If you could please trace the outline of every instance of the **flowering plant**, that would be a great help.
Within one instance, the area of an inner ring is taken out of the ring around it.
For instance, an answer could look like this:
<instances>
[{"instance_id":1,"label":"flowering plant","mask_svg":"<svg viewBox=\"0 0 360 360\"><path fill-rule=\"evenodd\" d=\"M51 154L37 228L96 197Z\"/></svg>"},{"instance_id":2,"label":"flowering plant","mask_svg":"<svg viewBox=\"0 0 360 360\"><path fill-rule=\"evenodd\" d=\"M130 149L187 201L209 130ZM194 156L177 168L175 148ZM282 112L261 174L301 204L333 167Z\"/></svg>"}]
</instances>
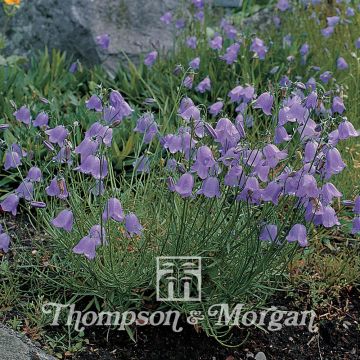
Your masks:
<instances>
[{"instance_id":1,"label":"flowering plant","mask_svg":"<svg viewBox=\"0 0 360 360\"><path fill-rule=\"evenodd\" d=\"M204 42L194 35L184 37L184 46L193 56L188 60L189 70L179 65L169 77L169 82L176 81L174 101L166 108L156 100L156 92L148 85L153 97L144 101L144 106L155 107L156 111L144 111L138 116L136 125L130 122L135 112L119 91L101 89L86 100L87 113L81 113L93 123L84 132L78 123L66 124L51 118L45 110L33 116L31 107L24 105L14 111L14 119L0 126L7 140L4 167L20 180L16 189L5 197L0 205L4 211L16 215L20 203L31 211L35 209L51 238L52 248L51 266L59 275L63 287L77 294L94 295L110 307L140 309L146 301L152 301L155 287L155 258L159 256L201 256L204 260L203 306L217 302L242 302L256 307L263 300L297 250L311 245L315 227L331 228L340 225L336 212L337 201L343 195L332 182L332 177L342 172L346 166L336 145L343 141L360 135L344 115L346 110L339 87L325 89L326 84L331 84L331 73L324 73L320 75L321 85L311 76L305 83L282 74L276 81L254 84L254 71L259 72L271 49L262 39L239 36L234 26L224 20L221 24L222 33L214 34ZM232 75L242 50L256 63L245 79L234 79L229 88L220 85L214 96L212 75L197 78L197 70L202 67L202 59L194 53L199 46L208 47L222 71ZM132 131L123 142L136 137L120 166L115 167L119 154L117 140L122 127L132 125ZM29 147L8 134L22 130L35 135L33 145ZM357 197L353 205L354 218L352 231L354 235L360 232L360 201ZM158 53L153 51L143 61L150 72L157 66ZM193 1L196 22L203 23L203 1ZM0 247L7 252L11 244L6 228L1 230ZM168 302L168 307L181 308L184 314L197 307L193 304ZM214 324L205 318L201 324L210 334L214 334ZM172 17L165 13L162 21L171 23ZM305 45L299 54L303 57L307 55L308 49ZM109 37L104 37L101 46L109 44ZM224 36L228 46L223 50ZM203 104L195 100L201 97Z\"/></svg>"}]
</instances>

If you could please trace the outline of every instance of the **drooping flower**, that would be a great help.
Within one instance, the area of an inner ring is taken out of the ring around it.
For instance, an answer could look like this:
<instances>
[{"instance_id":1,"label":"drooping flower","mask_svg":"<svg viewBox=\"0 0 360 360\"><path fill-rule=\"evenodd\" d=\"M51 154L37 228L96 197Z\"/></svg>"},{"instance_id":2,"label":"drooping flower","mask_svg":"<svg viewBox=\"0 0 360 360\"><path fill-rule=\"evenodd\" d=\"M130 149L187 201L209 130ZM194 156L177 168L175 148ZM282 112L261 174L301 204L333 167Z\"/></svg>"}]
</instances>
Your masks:
<instances>
[{"instance_id":1,"label":"drooping flower","mask_svg":"<svg viewBox=\"0 0 360 360\"><path fill-rule=\"evenodd\" d=\"M351 233L354 234L359 234L360 232L360 217L355 217L352 222L352 228Z\"/></svg>"},{"instance_id":2,"label":"drooping flower","mask_svg":"<svg viewBox=\"0 0 360 360\"><path fill-rule=\"evenodd\" d=\"M158 56L158 52L157 51L153 51L149 53L148 54L144 60L144 64L148 67L152 67L156 60Z\"/></svg>"},{"instance_id":3,"label":"drooping flower","mask_svg":"<svg viewBox=\"0 0 360 360\"><path fill-rule=\"evenodd\" d=\"M193 82L194 78L193 74L189 74L191 75L186 76L184 80L183 79L183 84L185 88L191 89L193 85Z\"/></svg>"},{"instance_id":4,"label":"drooping flower","mask_svg":"<svg viewBox=\"0 0 360 360\"><path fill-rule=\"evenodd\" d=\"M327 17L327 25L330 26L335 26L339 23L340 19L340 17L338 16L333 16L331 17Z\"/></svg>"},{"instance_id":5,"label":"drooping flower","mask_svg":"<svg viewBox=\"0 0 360 360\"><path fill-rule=\"evenodd\" d=\"M10 212L15 216L17 213L17 209L19 202L19 197L15 194L9 194L0 204L1 209L6 212Z\"/></svg>"},{"instance_id":6,"label":"drooping flower","mask_svg":"<svg viewBox=\"0 0 360 360\"><path fill-rule=\"evenodd\" d=\"M38 127L47 126L49 121L49 116L44 112L40 112L35 119L32 124L34 125L32 126Z\"/></svg>"},{"instance_id":7,"label":"drooping flower","mask_svg":"<svg viewBox=\"0 0 360 360\"><path fill-rule=\"evenodd\" d=\"M275 241L277 237L278 231L277 225L271 224L266 224L262 229L259 238L262 241L269 241L273 242Z\"/></svg>"},{"instance_id":8,"label":"drooping flower","mask_svg":"<svg viewBox=\"0 0 360 360\"><path fill-rule=\"evenodd\" d=\"M325 165L326 175L326 179L330 178L333 174L337 174L341 172L346 166L344 162L343 162L339 151L335 148L331 148L327 150L326 155L326 161Z\"/></svg>"},{"instance_id":9,"label":"drooping flower","mask_svg":"<svg viewBox=\"0 0 360 360\"><path fill-rule=\"evenodd\" d=\"M239 132L236 127L229 119L225 118L221 118L217 123L216 127L215 128L216 137L215 141L220 143L222 147L225 152L230 148L236 146L241 137Z\"/></svg>"},{"instance_id":10,"label":"drooping flower","mask_svg":"<svg viewBox=\"0 0 360 360\"><path fill-rule=\"evenodd\" d=\"M319 192L317 185L317 182L314 176L309 174L304 174L303 176L302 174L300 181L298 179L298 188L296 194L297 196L301 198L306 197L311 197L315 198L318 196Z\"/></svg>"},{"instance_id":11,"label":"drooping flower","mask_svg":"<svg viewBox=\"0 0 360 360\"><path fill-rule=\"evenodd\" d=\"M154 137L158 132L158 129L156 121L155 123L154 115L151 113L147 113L143 115L138 119L136 127L134 129L135 132L138 132L144 134L144 143L147 144L151 142Z\"/></svg>"},{"instance_id":12,"label":"drooping flower","mask_svg":"<svg viewBox=\"0 0 360 360\"><path fill-rule=\"evenodd\" d=\"M265 114L267 115L271 115L271 111L274 99L272 95L268 92L265 92L258 97L254 105L254 108L257 109L262 109Z\"/></svg>"},{"instance_id":13,"label":"drooping flower","mask_svg":"<svg viewBox=\"0 0 360 360\"><path fill-rule=\"evenodd\" d=\"M256 37L253 41L250 47L250 51L254 52L259 59L261 60L265 59L265 56L268 50L263 41L263 40L260 39Z\"/></svg>"},{"instance_id":14,"label":"drooping flower","mask_svg":"<svg viewBox=\"0 0 360 360\"><path fill-rule=\"evenodd\" d=\"M337 113L342 114L345 110L346 109L344 105L343 101L340 97L336 96L337 97L334 97L332 105L332 109L333 113Z\"/></svg>"},{"instance_id":15,"label":"drooping flower","mask_svg":"<svg viewBox=\"0 0 360 360\"><path fill-rule=\"evenodd\" d=\"M129 236L137 235L140 236L142 235L143 227L140 223L137 217L134 213L131 213L125 216L125 228Z\"/></svg>"},{"instance_id":16,"label":"drooping flower","mask_svg":"<svg viewBox=\"0 0 360 360\"><path fill-rule=\"evenodd\" d=\"M96 37L96 43L101 49L106 50L109 48L110 42L110 35L108 34L103 34Z\"/></svg>"},{"instance_id":17,"label":"drooping flower","mask_svg":"<svg viewBox=\"0 0 360 360\"><path fill-rule=\"evenodd\" d=\"M307 238L306 229L304 225L300 224L295 224L291 229L289 232L288 236L287 234L286 240L289 242L293 242L297 241L301 247L305 247L308 245Z\"/></svg>"},{"instance_id":18,"label":"drooping flower","mask_svg":"<svg viewBox=\"0 0 360 360\"><path fill-rule=\"evenodd\" d=\"M289 9L290 6L288 0L278 0L276 7L281 11L283 12Z\"/></svg>"},{"instance_id":19,"label":"drooping flower","mask_svg":"<svg viewBox=\"0 0 360 360\"><path fill-rule=\"evenodd\" d=\"M330 37L333 33L334 32L334 28L333 26L329 26L321 30L322 35L326 38Z\"/></svg>"},{"instance_id":20,"label":"drooping flower","mask_svg":"<svg viewBox=\"0 0 360 360\"><path fill-rule=\"evenodd\" d=\"M281 160L285 159L287 156L287 152L285 151L280 151L276 146L272 144L267 144L263 149L263 153L265 157L266 161L266 162L270 167L271 168L275 168Z\"/></svg>"},{"instance_id":21,"label":"drooping flower","mask_svg":"<svg viewBox=\"0 0 360 360\"><path fill-rule=\"evenodd\" d=\"M196 36L191 36L186 39L186 44L189 48L194 49L196 49L197 45L197 40Z\"/></svg>"},{"instance_id":22,"label":"drooping flower","mask_svg":"<svg viewBox=\"0 0 360 360\"><path fill-rule=\"evenodd\" d=\"M88 235L81 239L77 245L73 248L73 252L77 254L82 254L90 260L94 259L96 255L96 249L102 242L105 243L105 229L98 225L94 225L90 230Z\"/></svg>"},{"instance_id":23,"label":"drooping flower","mask_svg":"<svg viewBox=\"0 0 360 360\"><path fill-rule=\"evenodd\" d=\"M30 111L26 106L22 106L19 110L15 111L13 115L15 116L16 120L17 120L27 125L29 125L31 121L31 116Z\"/></svg>"},{"instance_id":24,"label":"drooping flower","mask_svg":"<svg viewBox=\"0 0 360 360\"><path fill-rule=\"evenodd\" d=\"M105 178L108 174L108 165L107 161L103 155L100 160L99 156L89 155L80 165L80 166L74 169L86 174L90 174L96 179L101 179Z\"/></svg>"},{"instance_id":25,"label":"drooping flower","mask_svg":"<svg viewBox=\"0 0 360 360\"><path fill-rule=\"evenodd\" d=\"M198 85L196 88L197 91L201 93L205 93L206 91L210 91L211 89L211 82L209 77L208 76L202 80Z\"/></svg>"},{"instance_id":26,"label":"drooping flower","mask_svg":"<svg viewBox=\"0 0 360 360\"><path fill-rule=\"evenodd\" d=\"M150 171L150 161L149 157L142 155L134 161L133 166L135 171L141 173L149 173Z\"/></svg>"},{"instance_id":27,"label":"drooping flower","mask_svg":"<svg viewBox=\"0 0 360 360\"><path fill-rule=\"evenodd\" d=\"M220 186L218 178L214 177L208 177L203 181L201 189L196 193L201 194L208 198L219 197L221 196L220 190Z\"/></svg>"},{"instance_id":28,"label":"drooping flower","mask_svg":"<svg viewBox=\"0 0 360 360\"><path fill-rule=\"evenodd\" d=\"M189 173L186 173L181 176L176 184L169 190L175 191L182 197L190 197L192 194L192 192L194 184L194 180L193 176Z\"/></svg>"},{"instance_id":29,"label":"drooping flower","mask_svg":"<svg viewBox=\"0 0 360 360\"><path fill-rule=\"evenodd\" d=\"M21 165L21 159L22 157L18 152L9 150L11 151L9 151L6 152L5 157L4 169L7 170L8 170L12 168L16 168Z\"/></svg>"},{"instance_id":30,"label":"drooping flower","mask_svg":"<svg viewBox=\"0 0 360 360\"><path fill-rule=\"evenodd\" d=\"M330 204L335 196L337 198L342 196L342 193L338 191L338 189L331 183L327 183L323 185L321 191L322 198L322 202L326 205Z\"/></svg>"},{"instance_id":31,"label":"drooping flower","mask_svg":"<svg viewBox=\"0 0 360 360\"><path fill-rule=\"evenodd\" d=\"M167 12L163 15L160 17L160 19L164 24L169 25L172 21L172 13L169 11Z\"/></svg>"},{"instance_id":32,"label":"drooping flower","mask_svg":"<svg viewBox=\"0 0 360 360\"><path fill-rule=\"evenodd\" d=\"M224 55L220 56L220 59L224 60L229 65L233 64L237 59L240 48L240 44L239 43L235 43L231 45L226 49L226 53Z\"/></svg>"},{"instance_id":33,"label":"drooping flower","mask_svg":"<svg viewBox=\"0 0 360 360\"><path fill-rule=\"evenodd\" d=\"M0 233L0 250L1 250L5 253L7 253L9 250L10 240L10 236L8 234L4 233Z\"/></svg>"},{"instance_id":34,"label":"drooping flower","mask_svg":"<svg viewBox=\"0 0 360 360\"><path fill-rule=\"evenodd\" d=\"M37 167L31 167L29 170L29 171L26 178L27 180L35 182L41 182L42 178L42 174L41 170Z\"/></svg>"},{"instance_id":35,"label":"drooping flower","mask_svg":"<svg viewBox=\"0 0 360 360\"><path fill-rule=\"evenodd\" d=\"M219 113L222 109L224 104L223 103L222 101L219 101L213 104L209 107L209 113L215 116L219 114Z\"/></svg>"},{"instance_id":36,"label":"drooping flower","mask_svg":"<svg viewBox=\"0 0 360 360\"><path fill-rule=\"evenodd\" d=\"M200 65L200 57L197 57L195 58L189 62L189 66L193 69L195 70L199 69Z\"/></svg>"},{"instance_id":37,"label":"drooping flower","mask_svg":"<svg viewBox=\"0 0 360 360\"><path fill-rule=\"evenodd\" d=\"M89 100L86 101L86 105L87 109L91 110L95 110L97 112L101 112L103 108L101 99L96 95L92 95Z\"/></svg>"},{"instance_id":38,"label":"drooping flower","mask_svg":"<svg viewBox=\"0 0 360 360\"><path fill-rule=\"evenodd\" d=\"M329 205L328 205L323 208L323 213L320 215L315 216L316 219L318 216L318 220L324 227L329 228L330 228L336 225L340 225L340 223L337 218L335 210Z\"/></svg>"},{"instance_id":39,"label":"drooping flower","mask_svg":"<svg viewBox=\"0 0 360 360\"><path fill-rule=\"evenodd\" d=\"M73 214L71 210L67 210L65 209L60 212L51 222L51 224L57 228L61 228L68 232L71 232L73 227Z\"/></svg>"},{"instance_id":40,"label":"drooping flower","mask_svg":"<svg viewBox=\"0 0 360 360\"><path fill-rule=\"evenodd\" d=\"M325 84L326 84L332 79L332 75L330 71L326 71L324 72L319 76L321 81Z\"/></svg>"},{"instance_id":41,"label":"drooping flower","mask_svg":"<svg viewBox=\"0 0 360 360\"><path fill-rule=\"evenodd\" d=\"M338 131L338 138L342 140L348 139L350 137L357 137L359 136L359 132L355 130L355 129L351 122L349 122L345 117L344 120L339 124Z\"/></svg>"},{"instance_id":42,"label":"drooping flower","mask_svg":"<svg viewBox=\"0 0 360 360\"><path fill-rule=\"evenodd\" d=\"M280 144L285 141L290 141L292 137L287 133L286 129L282 126L277 126L275 129L274 143L276 144Z\"/></svg>"},{"instance_id":43,"label":"drooping flower","mask_svg":"<svg viewBox=\"0 0 360 360\"><path fill-rule=\"evenodd\" d=\"M240 186L240 182L243 177L243 168L239 165L235 164L234 166L230 167L227 174L225 175L224 179L224 183L226 186L237 187L235 186Z\"/></svg>"},{"instance_id":44,"label":"drooping flower","mask_svg":"<svg viewBox=\"0 0 360 360\"><path fill-rule=\"evenodd\" d=\"M59 125L52 129L46 130L45 132L49 137L49 141L52 143L58 144L59 146L63 146L64 144L64 142L67 137L69 133L67 129L62 125Z\"/></svg>"},{"instance_id":45,"label":"drooping flower","mask_svg":"<svg viewBox=\"0 0 360 360\"><path fill-rule=\"evenodd\" d=\"M33 183L28 180L23 180L15 191L19 198L24 198L24 199L29 201L33 200L33 194L34 190Z\"/></svg>"},{"instance_id":46,"label":"drooping flower","mask_svg":"<svg viewBox=\"0 0 360 360\"><path fill-rule=\"evenodd\" d=\"M214 166L216 162L214 159L211 149L207 146L202 146L197 150L196 155L196 160L192 166L191 169L192 171L196 171L198 175L201 179L205 179L208 175L209 170Z\"/></svg>"},{"instance_id":47,"label":"drooping flower","mask_svg":"<svg viewBox=\"0 0 360 360\"><path fill-rule=\"evenodd\" d=\"M113 123L116 121L120 121L125 117L127 117L131 115L134 110L133 110L118 91L114 90L110 92L109 98L110 106L104 109L104 120L108 123Z\"/></svg>"},{"instance_id":48,"label":"drooping flower","mask_svg":"<svg viewBox=\"0 0 360 360\"><path fill-rule=\"evenodd\" d=\"M360 196L357 196L354 202L354 206L353 211L355 214L360 215Z\"/></svg>"},{"instance_id":49,"label":"drooping flower","mask_svg":"<svg viewBox=\"0 0 360 360\"><path fill-rule=\"evenodd\" d=\"M102 216L103 220L103 221L107 221L108 219L112 219L115 221L119 222L123 222L125 216L123 211L122 206L119 200L115 198L110 198L107 202Z\"/></svg>"},{"instance_id":50,"label":"drooping flower","mask_svg":"<svg viewBox=\"0 0 360 360\"><path fill-rule=\"evenodd\" d=\"M65 180L62 178L58 179L57 177L54 177L50 184L45 190L48 195L52 197L54 196L59 198L60 199L64 199L68 197L69 195L66 185Z\"/></svg>"},{"instance_id":51,"label":"drooping flower","mask_svg":"<svg viewBox=\"0 0 360 360\"><path fill-rule=\"evenodd\" d=\"M346 61L343 57L339 57L337 60L337 68L340 70L344 70L348 68L349 66Z\"/></svg>"},{"instance_id":52,"label":"drooping flower","mask_svg":"<svg viewBox=\"0 0 360 360\"><path fill-rule=\"evenodd\" d=\"M222 48L223 40L221 36L217 35L214 38L209 41L209 45L211 49L216 50L221 50Z\"/></svg>"}]
</instances>

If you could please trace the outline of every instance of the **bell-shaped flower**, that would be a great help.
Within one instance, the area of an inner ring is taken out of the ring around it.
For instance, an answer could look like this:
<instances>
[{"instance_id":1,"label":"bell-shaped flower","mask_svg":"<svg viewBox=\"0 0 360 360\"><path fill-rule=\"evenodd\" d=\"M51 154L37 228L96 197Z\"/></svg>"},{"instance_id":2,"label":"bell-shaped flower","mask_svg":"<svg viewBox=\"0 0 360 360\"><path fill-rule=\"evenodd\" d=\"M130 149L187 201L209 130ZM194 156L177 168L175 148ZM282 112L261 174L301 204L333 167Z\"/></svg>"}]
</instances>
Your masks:
<instances>
[{"instance_id":1,"label":"bell-shaped flower","mask_svg":"<svg viewBox=\"0 0 360 360\"><path fill-rule=\"evenodd\" d=\"M57 197L60 199L66 199L69 195L66 185L65 180L62 178L53 177L55 179L51 180L50 184L45 190L48 195L49 196L53 197Z\"/></svg>"},{"instance_id":2,"label":"bell-shaped flower","mask_svg":"<svg viewBox=\"0 0 360 360\"><path fill-rule=\"evenodd\" d=\"M209 77L208 76L202 80L198 85L195 90L201 93L205 93L206 91L210 91L211 89L211 82Z\"/></svg>"},{"instance_id":3,"label":"bell-shaped flower","mask_svg":"<svg viewBox=\"0 0 360 360\"><path fill-rule=\"evenodd\" d=\"M214 159L211 149L207 146L202 146L197 150L196 155L196 160L193 165L192 164L191 170L197 172L198 176L202 179L205 179L208 175L209 169L213 167L214 166L216 162Z\"/></svg>"},{"instance_id":4,"label":"bell-shaped flower","mask_svg":"<svg viewBox=\"0 0 360 360\"><path fill-rule=\"evenodd\" d=\"M221 196L220 190L220 186L218 178L214 177L208 177L203 181L202 186L200 190L198 190L197 194L202 194L206 197L208 198L219 197Z\"/></svg>"},{"instance_id":5,"label":"bell-shaped flower","mask_svg":"<svg viewBox=\"0 0 360 360\"><path fill-rule=\"evenodd\" d=\"M142 235L143 227L140 223L137 217L134 213L131 213L125 216L125 228L129 236L137 235L140 236Z\"/></svg>"},{"instance_id":6,"label":"bell-shaped flower","mask_svg":"<svg viewBox=\"0 0 360 360\"><path fill-rule=\"evenodd\" d=\"M268 241L275 242L277 238L278 232L278 230L277 225L271 224L266 224L262 229L259 238L259 240L264 241Z\"/></svg>"},{"instance_id":7,"label":"bell-shaped flower","mask_svg":"<svg viewBox=\"0 0 360 360\"><path fill-rule=\"evenodd\" d=\"M157 51L153 51L149 53L148 53L144 60L144 64L148 67L152 67L156 60L158 56L158 52Z\"/></svg>"},{"instance_id":8,"label":"bell-shaped flower","mask_svg":"<svg viewBox=\"0 0 360 360\"><path fill-rule=\"evenodd\" d=\"M32 124L33 126L38 127L47 127L48 125L49 120L49 116L44 112L40 112L35 119Z\"/></svg>"},{"instance_id":9,"label":"bell-shaped flower","mask_svg":"<svg viewBox=\"0 0 360 360\"><path fill-rule=\"evenodd\" d=\"M200 65L200 57L197 57L195 58L189 62L189 65L192 69L197 70L199 69Z\"/></svg>"},{"instance_id":10,"label":"bell-shaped flower","mask_svg":"<svg viewBox=\"0 0 360 360\"><path fill-rule=\"evenodd\" d=\"M219 101L213 104L209 107L209 113L214 116L217 116L220 112L222 110L223 106L224 105L222 101Z\"/></svg>"},{"instance_id":11,"label":"bell-shaped flower","mask_svg":"<svg viewBox=\"0 0 360 360\"><path fill-rule=\"evenodd\" d=\"M348 69L349 66L346 61L343 57L339 57L337 60L337 69L340 70L344 70Z\"/></svg>"},{"instance_id":12,"label":"bell-shaped flower","mask_svg":"<svg viewBox=\"0 0 360 360\"><path fill-rule=\"evenodd\" d=\"M28 180L23 180L15 191L19 198L24 198L29 201L33 200L34 187L32 182Z\"/></svg>"},{"instance_id":13,"label":"bell-shaped flower","mask_svg":"<svg viewBox=\"0 0 360 360\"><path fill-rule=\"evenodd\" d=\"M354 202L354 206L353 211L355 214L360 215L360 196L357 196Z\"/></svg>"},{"instance_id":14,"label":"bell-shaped flower","mask_svg":"<svg viewBox=\"0 0 360 360\"><path fill-rule=\"evenodd\" d=\"M360 234L360 217L355 217L352 222L352 228L351 233L354 234Z\"/></svg>"},{"instance_id":15,"label":"bell-shaped flower","mask_svg":"<svg viewBox=\"0 0 360 360\"><path fill-rule=\"evenodd\" d=\"M305 226L301 224L295 224L291 229L289 232L288 236L287 234L286 240L289 242L296 242L296 240L301 247L306 247L308 244L307 239L307 235Z\"/></svg>"},{"instance_id":16,"label":"bell-shaped flower","mask_svg":"<svg viewBox=\"0 0 360 360\"><path fill-rule=\"evenodd\" d=\"M13 115L15 116L16 120L21 122L27 125L29 125L31 121L31 116L30 111L26 106L22 106L21 108L16 111L15 111Z\"/></svg>"},{"instance_id":17,"label":"bell-shaped flower","mask_svg":"<svg viewBox=\"0 0 360 360\"><path fill-rule=\"evenodd\" d=\"M281 160L286 159L288 155L286 151L280 151L276 146L272 144L267 144L263 149L263 155L264 153L266 163L271 167L269 168L275 168Z\"/></svg>"},{"instance_id":18,"label":"bell-shaped flower","mask_svg":"<svg viewBox=\"0 0 360 360\"><path fill-rule=\"evenodd\" d=\"M211 49L216 50L221 50L223 45L223 40L221 36L217 35L209 41L209 45Z\"/></svg>"},{"instance_id":19,"label":"bell-shaped flower","mask_svg":"<svg viewBox=\"0 0 360 360\"><path fill-rule=\"evenodd\" d=\"M229 149L236 146L238 143L241 137L239 132L236 127L229 119L225 118L221 118L217 123L215 129L216 137L215 141L220 143L222 147L222 150L226 152Z\"/></svg>"},{"instance_id":20,"label":"bell-shaped flower","mask_svg":"<svg viewBox=\"0 0 360 360\"><path fill-rule=\"evenodd\" d=\"M338 190L331 182L324 184L322 187L321 192L323 203L326 205L330 204L335 197L338 198L342 196L342 193L338 191Z\"/></svg>"},{"instance_id":21,"label":"bell-shaped flower","mask_svg":"<svg viewBox=\"0 0 360 360\"><path fill-rule=\"evenodd\" d=\"M133 162L133 166L135 171L139 173L149 173L150 171L150 161L149 157L142 155Z\"/></svg>"},{"instance_id":22,"label":"bell-shaped flower","mask_svg":"<svg viewBox=\"0 0 360 360\"><path fill-rule=\"evenodd\" d=\"M7 151L5 155L5 159L4 168L6 170L8 170L12 168L16 168L21 165L21 160L22 156L20 156L18 152L12 151Z\"/></svg>"},{"instance_id":23,"label":"bell-shaped flower","mask_svg":"<svg viewBox=\"0 0 360 360\"><path fill-rule=\"evenodd\" d=\"M325 167L326 175L325 173L326 179L329 179L333 174L337 174L341 172L346 166L346 165L342 160L340 153L335 147L328 149L326 152L326 160Z\"/></svg>"},{"instance_id":24,"label":"bell-shaped flower","mask_svg":"<svg viewBox=\"0 0 360 360\"><path fill-rule=\"evenodd\" d=\"M42 180L42 174L41 170L37 167L31 167L28 172L26 179L33 182L41 182Z\"/></svg>"},{"instance_id":25,"label":"bell-shaped flower","mask_svg":"<svg viewBox=\"0 0 360 360\"><path fill-rule=\"evenodd\" d=\"M264 41L256 37L253 41L250 47L250 51L254 52L256 55L260 60L264 60L265 58L266 52L267 54L268 49L263 42Z\"/></svg>"},{"instance_id":26,"label":"bell-shaped flower","mask_svg":"<svg viewBox=\"0 0 360 360\"><path fill-rule=\"evenodd\" d=\"M333 113L335 113L342 114L345 110L346 109L342 99L340 97L336 96L333 99L332 108L331 108Z\"/></svg>"},{"instance_id":27,"label":"bell-shaped flower","mask_svg":"<svg viewBox=\"0 0 360 360\"><path fill-rule=\"evenodd\" d=\"M64 144L64 142L67 137L69 133L67 129L62 125L59 125L52 129L46 130L45 132L49 137L49 141L52 143L58 144L59 146L63 146Z\"/></svg>"},{"instance_id":28,"label":"bell-shaped flower","mask_svg":"<svg viewBox=\"0 0 360 360\"><path fill-rule=\"evenodd\" d=\"M57 228L59 228L63 229L68 232L71 232L73 227L73 215L72 211L64 209L51 221L51 224Z\"/></svg>"},{"instance_id":29,"label":"bell-shaped flower","mask_svg":"<svg viewBox=\"0 0 360 360\"><path fill-rule=\"evenodd\" d=\"M9 194L0 204L1 209L6 212L10 212L15 216L17 213L17 208L19 203L19 199L18 195L14 194Z\"/></svg>"},{"instance_id":30,"label":"bell-shaped flower","mask_svg":"<svg viewBox=\"0 0 360 360\"><path fill-rule=\"evenodd\" d=\"M122 206L119 200L115 198L110 198L105 206L105 208L102 217L103 221L107 221L108 219L112 219L115 221L119 222L123 222L123 221L125 217Z\"/></svg>"},{"instance_id":31,"label":"bell-shaped flower","mask_svg":"<svg viewBox=\"0 0 360 360\"><path fill-rule=\"evenodd\" d=\"M349 122L345 117L344 120L339 124L338 131L338 138L342 140L348 139L350 137L357 137L359 136L359 132L355 130L355 129L351 122Z\"/></svg>"},{"instance_id":32,"label":"bell-shaped flower","mask_svg":"<svg viewBox=\"0 0 360 360\"><path fill-rule=\"evenodd\" d=\"M271 115L271 111L273 104L274 99L272 95L268 92L265 92L258 97L253 107L256 109L262 109L263 112L267 115Z\"/></svg>"},{"instance_id":33,"label":"bell-shaped flower","mask_svg":"<svg viewBox=\"0 0 360 360\"><path fill-rule=\"evenodd\" d=\"M237 187L235 186L240 186L240 182L243 177L243 168L239 165L236 164L236 165L230 167L227 174L225 175L224 179L224 183L226 186Z\"/></svg>"},{"instance_id":34,"label":"bell-shaped flower","mask_svg":"<svg viewBox=\"0 0 360 360\"><path fill-rule=\"evenodd\" d=\"M189 173L185 173L180 177L178 181L173 187L174 188L170 190L177 192L183 198L192 196L192 193L194 185L194 180L193 176Z\"/></svg>"},{"instance_id":35,"label":"bell-shaped flower","mask_svg":"<svg viewBox=\"0 0 360 360\"><path fill-rule=\"evenodd\" d=\"M92 95L89 99L89 100L86 101L86 105L87 109L96 111L97 112L101 112L103 108L101 99L96 95Z\"/></svg>"},{"instance_id":36,"label":"bell-shaped flower","mask_svg":"<svg viewBox=\"0 0 360 360\"><path fill-rule=\"evenodd\" d=\"M235 43L231 45L226 49L226 53L224 55L220 56L220 59L224 60L229 65L233 64L237 59L240 48L240 44L239 43Z\"/></svg>"},{"instance_id":37,"label":"bell-shaped flower","mask_svg":"<svg viewBox=\"0 0 360 360\"><path fill-rule=\"evenodd\" d=\"M0 233L0 250L1 250L5 253L7 253L9 251L10 241L10 236L8 234L4 233Z\"/></svg>"},{"instance_id":38,"label":"bell-shaped flower","mask_svg":"<svg viewBox=\"0 0 360 360\"><path fill-rule=\"evenodd\" d=\"M138 119L136 127L134 129L135 132L138 132L144 134L144 143L147 144L151 142L154 137L158 132L158 128L156 123L154 119L154 115L151 113L147 113L143 115Z\"/></svg>"}]
</instances>

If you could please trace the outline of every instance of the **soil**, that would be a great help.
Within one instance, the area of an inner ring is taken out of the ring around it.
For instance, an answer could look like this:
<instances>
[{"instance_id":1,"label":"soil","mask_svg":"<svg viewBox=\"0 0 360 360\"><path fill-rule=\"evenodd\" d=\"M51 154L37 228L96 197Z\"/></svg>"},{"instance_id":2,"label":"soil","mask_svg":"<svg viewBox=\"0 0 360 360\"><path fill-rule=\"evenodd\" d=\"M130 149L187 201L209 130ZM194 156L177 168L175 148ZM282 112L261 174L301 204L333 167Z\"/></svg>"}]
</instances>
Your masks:
<instances>
[{"instance_id":1,"label":"soil","mask_svg":"<svg viewBox=\"0 0 360 360\"><path fill-rule=\"evenodd\" d=\"M360 292L354 287L342 293L338 305L341 312L330 314L323 314L319 317L324 320L317 321L318 331L314 333L310 332L307 327L285 327L279 331L275 331L266 333L262 330L254 328L244 329L234 328L231 333L232 337L229 343L230 347L225 347L213 338L207 337L205 333L191 325L183 324L184 330L180 333L174 333L170 327L164 326L154 327L146 326L137 328L135 333L136 343L130 340L126 332L115 330L110 332L106 329L96 328L87 331L86 336L90 342L85 351L73 357L78 360L111 360L115 359L134 360L220 360L265 359L257 353L263 352L268 360L272 359L277 360L351 360L360 359L360 326L359 322L360 300ZM283 309L303 311L301 307L295 305L290 298L276 296L271 303Z\"/></svg>"}]
</instances>

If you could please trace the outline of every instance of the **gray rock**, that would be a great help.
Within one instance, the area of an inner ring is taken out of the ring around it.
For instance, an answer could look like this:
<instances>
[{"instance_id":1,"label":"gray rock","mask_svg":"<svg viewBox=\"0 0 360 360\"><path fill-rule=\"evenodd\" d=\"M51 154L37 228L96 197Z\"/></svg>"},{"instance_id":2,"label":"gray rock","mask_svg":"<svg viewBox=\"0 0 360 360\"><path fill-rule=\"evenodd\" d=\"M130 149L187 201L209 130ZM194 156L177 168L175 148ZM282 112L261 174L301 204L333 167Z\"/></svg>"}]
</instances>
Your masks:
<instances>
[{"instance_id":1,"label":"gray rock","mask_svg":"<svg viewBox=\"0 0 360 360\"><path fill-rule=\"evenodd\" d=\"M265 360L267 359L265 354L262 352L258 352L255 356L255 360Z\"/></svg>"},{"instance_id":2,"label":"gray rock","mask_svg":"<svg viewBox=\"0 0 360 360\"><path fill-rule=\"evenodd\" d=\"M214 4L215 6L230 7L241 7L243 2L243 0L214 0Z\"/></svg>"},{"instance_id":3,"label":"gray rock","mask_svg":"<svg viewBox=\"0 0 360 360\"><path fill-rule=\"evenodd\" d=\"M105 1L95 0L33 0L31 1L23 1L21 7L8 25L7 30L8 44L7 53L22 55L27 55L37 49L43 49L46 45L49 49L56 48L66 51L87 64L97 64L105 61L108 68L112 69L116 68L119 59L123 58L123 51L133 60L141 53L153 50L156 47L162 46L166 47L172 45L173 39L170 28L166 27L159 19L167 10L176 8L178 0L109 0ZM96 36L107 33L111 38L109 51L105 54L96 45ZM3 23L3 14L0 14L0 23Z\"/></svg>"},{"instance_id":4,"label":"gray rock","mask_svg":"<svg viewBox=\"0 0 360 360\"><path fill-rule=\"evenodd\" d=\"M0 324L0 356L1 360L52 360L56 360L55 358L47 354L38 348L34 345L27 339L23 336L8 328Z\"/></svg>"}]
</instances>

